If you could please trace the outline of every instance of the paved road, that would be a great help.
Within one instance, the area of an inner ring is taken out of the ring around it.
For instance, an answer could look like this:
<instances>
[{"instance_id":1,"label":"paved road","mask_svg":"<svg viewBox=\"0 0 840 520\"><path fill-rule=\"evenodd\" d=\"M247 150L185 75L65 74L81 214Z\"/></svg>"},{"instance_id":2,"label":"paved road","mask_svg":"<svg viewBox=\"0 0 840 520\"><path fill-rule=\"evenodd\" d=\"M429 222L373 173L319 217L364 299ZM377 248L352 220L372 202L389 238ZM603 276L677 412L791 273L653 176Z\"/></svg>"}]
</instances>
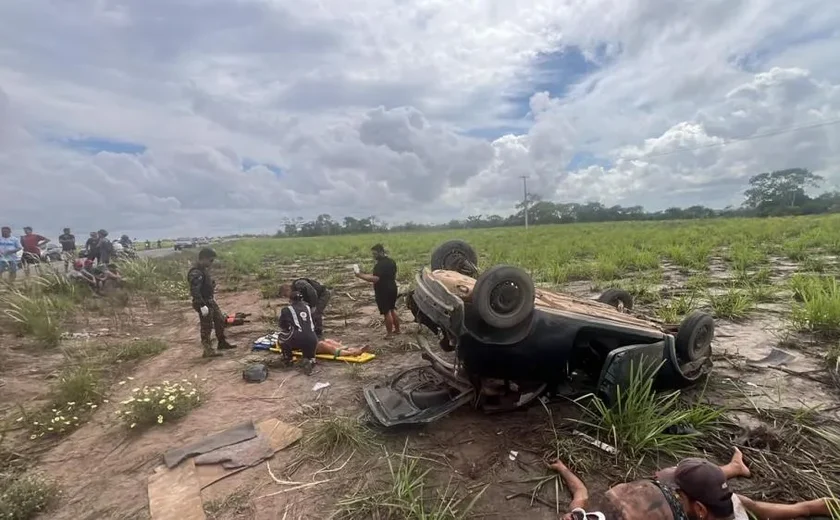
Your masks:
<instances>
[{"instance_id":1,"label":"paved road","mask_svg":"<svg viewBox=\"0 0 840 520\"><path fill-rule=\"evenodd\" d=\"M146 250L141 248L136 250L139 257L156 258L164 257L169 255L175 253L174 248L168 248L154 249Z\"/></svg>"}]
</instances>

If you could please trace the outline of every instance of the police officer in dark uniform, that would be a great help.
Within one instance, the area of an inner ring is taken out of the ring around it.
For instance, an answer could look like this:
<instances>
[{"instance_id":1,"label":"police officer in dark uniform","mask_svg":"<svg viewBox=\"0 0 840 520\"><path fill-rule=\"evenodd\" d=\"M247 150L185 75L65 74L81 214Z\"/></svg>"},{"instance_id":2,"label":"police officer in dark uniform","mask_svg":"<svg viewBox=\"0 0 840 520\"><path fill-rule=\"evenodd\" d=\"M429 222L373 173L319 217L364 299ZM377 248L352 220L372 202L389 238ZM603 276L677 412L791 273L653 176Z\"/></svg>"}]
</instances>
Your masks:
<instances>
[{"instance_id":1,"label":"police officer in dark uniform","mask_svg":"<svg viewBox=\"0 0 840 520\"><path fill-rule=\"evenodd\" d=\"M286 298L290 298L294 292L300 293L304 302L309 305L312 312L312 319L316 336L320 339L323 335L323 318L325 309L329 302L331 295L329 288L318 282L309 278L299 278L290 283L282 284L279 291L280 297Z\"/></svg>"},{"instance_id":2,"label":"police officer in dark uniform","mask_svg":"<svg viewBox=\"0 0 840 520\"><path fill-rule=\"evenodd\" d=\"M217 357L222 354L213 348L210 337L211 331L215 330L219 350L232 349L237 348L226 340L224 326L225 318L214 298L215 284L210 275L209 269L216 257L215 251L209 248L203 248L199 253L197 263L190 268L187 276L194 310L198 313L200 322L200 334L203 351L203 357Z\"/></svg>"},{"instance_id":3,"label":"police officer in dark uniform","mask_svg":"<svg viewBox=\"0 0 840 520\"><path fill-rule=\"evenodd\" d=\"M301 368L306 375L311 375L315 362L315 357L318 341L310 306L304 300L301 292L293 291L290 296L290 304L281 310L278 321L280 329L278 342L281 348L285 366L291 366L293 361L293 351L298 350L302 352Z\"/></svg>"}]
</instances>

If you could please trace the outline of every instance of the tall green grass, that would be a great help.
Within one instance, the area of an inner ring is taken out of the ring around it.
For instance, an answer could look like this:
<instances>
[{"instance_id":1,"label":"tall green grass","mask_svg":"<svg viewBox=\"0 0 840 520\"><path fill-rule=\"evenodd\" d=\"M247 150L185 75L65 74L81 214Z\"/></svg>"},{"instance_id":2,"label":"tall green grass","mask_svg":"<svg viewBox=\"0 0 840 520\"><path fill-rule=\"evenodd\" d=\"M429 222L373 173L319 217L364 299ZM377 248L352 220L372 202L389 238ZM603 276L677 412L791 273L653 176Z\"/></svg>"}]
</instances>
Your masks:
<instances>
[{"instance_id":1,"label":"tall green grass","mask_svg":"<svg viewBox=\"0 0 840 520\"><path fill-rule=\"evenodd\" d=\"M626 386L618 388L616 402L611 406L596 396L583 408L584 416L579 421L593 430L600 439L616 448L621 455L640 464L644 458L665 456L672 458L678 458L692 452L697 441L713 428L722 415L723 411L698 403L687 405L682 402L679 390L661 394L654 391L654 366L637 363L631 367L629 381ZM693 429L693 433L671 433L673 429L687 426Z\"/></svg>"},{"instance_id":2,"label":"tall green grass","mask_svg":"<svg viewBox=\"0 0 840 520\"><path fill-rule=\"evenodd\" d=\"M794 294L795 301L792 308L791 319L797 329L823 334L834 335L840 334L840 286L835 277L808 275L796 275L790 279L790 287Z\"/></svg>"}]
</instances>

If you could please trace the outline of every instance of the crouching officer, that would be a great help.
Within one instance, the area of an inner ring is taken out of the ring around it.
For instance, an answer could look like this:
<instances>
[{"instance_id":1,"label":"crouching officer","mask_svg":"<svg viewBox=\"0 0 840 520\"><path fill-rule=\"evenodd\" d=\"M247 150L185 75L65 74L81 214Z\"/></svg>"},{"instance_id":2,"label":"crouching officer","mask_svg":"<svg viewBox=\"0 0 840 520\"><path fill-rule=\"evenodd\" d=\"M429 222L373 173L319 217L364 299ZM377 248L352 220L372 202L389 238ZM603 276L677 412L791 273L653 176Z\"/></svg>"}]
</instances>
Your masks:
<instances>
[{"instance_id":1,"label":"crouching officer","mask_svg":"<svg viewBox=\"0 0 840 520\"><path fill-rule=\"evenodd\" d=\"M281 310L278 320L280 331L278 341L282 351L284 366L291 366L293 362L293 350L299 350L303 356L300 365L305 375L311 375L315 362L315 357L318 341L315 330L311 307L305 302L301 293L294 291L290 294L289 305Z\"/></svg>"},{"instance_id":2,"label":"crouching officer","mask_svg":"<svg viewBox=\"0 0 840 520\"><path fill-rule=\"evenodd\" d=\"M295 291L300 294L302 299L311 309L311 317L316 335L320 340L323 336L323 320L325 309L330 301L331 293L328 287L310 278L299 278L290 283L281 284L279 291L279 296L283 298L290 298Z\"/></svg>"},{"instance_id":3,"label":"crouching officer","mask_svg":"<svg viewBox=\"0 0 840 520\"><path fill-rule=\"evenodd\" d=\"M199 316L200 324L200 334L203 351L203 357L217 357L222 354L213 348L210 337L211 331L215 330L219 350L236 348L236 346L228 343L225 337L225 318L214 298L215 283L212 279L209 270L216 257L215 251L209 248L203 248L199 253L197 262L188 272L187 278L189 283L192 300L192 306Z\"/></svg>"}]
</instances>

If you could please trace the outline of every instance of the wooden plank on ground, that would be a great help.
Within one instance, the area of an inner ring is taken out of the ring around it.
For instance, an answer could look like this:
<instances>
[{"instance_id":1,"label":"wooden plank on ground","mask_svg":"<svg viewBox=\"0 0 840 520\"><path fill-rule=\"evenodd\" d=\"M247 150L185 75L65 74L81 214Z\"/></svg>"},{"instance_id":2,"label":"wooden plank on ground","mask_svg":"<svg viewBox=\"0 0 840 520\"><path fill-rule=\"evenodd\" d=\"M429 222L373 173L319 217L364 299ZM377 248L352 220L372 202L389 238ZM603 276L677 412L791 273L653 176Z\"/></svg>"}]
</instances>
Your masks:
<instances>
[{"instance_id":1,"label":"wooden plank on ground","mask_svg":"<svg viewBox=\"0 0 840 520\"><path fill-rule=\"evenodd\" d=\"M194 462L191 457L172 469L161 466L148 478L148 490L150 514L152 520L206 520L201 497L201 490Z\"/></svg>"},{"instance_id":2,"label":"wooden plank on ground","mask_svg":"<svg viewBox=\"0 0 840 520\"><path fill-rule=\"evenodd\" d=\"M256 427L259 436L265 438L272 449L272 453L276 453L297 442L302 436L302 430L295 426L283 422L275 418L271 418L258 423ZM200 465L195 467L200 485L200 489L204 489L216 482L231 475L242 471L249 468L245 467L234 469L226 469L220 464L214 464L210 465Z\"/></svg>"}]
</instances>

